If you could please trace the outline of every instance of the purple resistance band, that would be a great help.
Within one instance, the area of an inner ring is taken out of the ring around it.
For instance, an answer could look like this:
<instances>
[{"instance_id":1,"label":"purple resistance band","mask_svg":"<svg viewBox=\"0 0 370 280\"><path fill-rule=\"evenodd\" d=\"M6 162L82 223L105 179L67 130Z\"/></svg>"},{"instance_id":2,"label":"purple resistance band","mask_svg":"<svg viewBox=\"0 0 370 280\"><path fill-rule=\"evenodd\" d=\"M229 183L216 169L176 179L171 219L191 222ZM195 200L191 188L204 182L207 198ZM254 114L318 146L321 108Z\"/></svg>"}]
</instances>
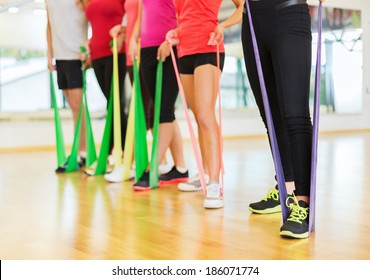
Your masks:
<instances>
[{"instance_id":1,"label":"purple resistance band","mask_svg":"<svg viewBox=\"0 0 370 280\"><path fill-rule=\"evenodd\" d=\"M320 1L318 12L318 39L317 46L316 67L315 80L314 99L313 122L312 148L311 171L310 199L310 205L309 228L309 232L315 231L315 217L316 195L316 183L317 165L318 143L319 121L320 99L321 77L321 56L322 34L322 4Z\"/></svg>"},{"instance_id":2,"label":"purple resistance band","mask_svg":"<svg viewBox=\"0 0 370 280\"><path fill-rule=\"evenodd\" d=\"M277 141L267 94L257 43L256 37L253 26L248 0L247 0L246 5L250 27L257 68L260 84L263 101L266 117L273 157L279 192L280 202L282 209L283 222L289 217L289 210L286 204L287 193L286 188L284 175ZM313 123L313 132L311 168L310 202L309 232L314 231L315 219L316 186L317 153L318 139L320 93L321 57L321 44L322 22L322 4L320 1L318 12L318 35L317 58L315 80Z\"/></svg>"}]
</instances>

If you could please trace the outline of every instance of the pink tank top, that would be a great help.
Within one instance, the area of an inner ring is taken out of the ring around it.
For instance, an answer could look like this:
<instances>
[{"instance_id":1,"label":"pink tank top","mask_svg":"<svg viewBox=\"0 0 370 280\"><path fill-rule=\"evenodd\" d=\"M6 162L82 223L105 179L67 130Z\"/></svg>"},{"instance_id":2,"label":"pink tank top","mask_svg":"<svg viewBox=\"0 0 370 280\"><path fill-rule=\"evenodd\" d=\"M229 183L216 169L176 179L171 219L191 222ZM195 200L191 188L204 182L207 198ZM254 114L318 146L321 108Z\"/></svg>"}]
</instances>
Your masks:
<instances>
[{"instance_id":1,"label":"pink tank top","mask_svg":"<svg viewBox=\"0 0 370 280\"><path fill-rule=\"evenodd\" d=\"M141 47L143 48L155 46L159 46L165 39L166 34L169 30L177 28L176 16L173 0L142 0L142 12L141 35Z\"/></svg>"}]
</instances>

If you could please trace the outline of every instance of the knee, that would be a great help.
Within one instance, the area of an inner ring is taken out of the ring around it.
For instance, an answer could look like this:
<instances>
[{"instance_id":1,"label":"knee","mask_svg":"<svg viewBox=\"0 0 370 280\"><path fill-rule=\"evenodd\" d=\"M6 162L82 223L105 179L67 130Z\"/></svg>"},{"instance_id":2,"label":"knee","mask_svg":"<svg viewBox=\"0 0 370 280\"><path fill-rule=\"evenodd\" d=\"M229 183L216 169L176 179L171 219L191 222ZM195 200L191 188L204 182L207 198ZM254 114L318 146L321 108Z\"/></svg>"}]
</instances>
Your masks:
<instances>
[{"instance_id":1,"label":"knee","mask_svg":"<svg viewBox=\"0 0 370 280\"><path fill-rule=\"evenodd\" d=\"M78 111L80 106L81 100L80 98L70 98L68 104L69 102L69 105L71 109L73 112L77 112Z\"/></svg>"},{"instance_id":2,"label":"knee","mask_svg":"<svg viewBox=\"0 0 370 280\"><path fill-rule=\"evenodd\" d=\"M311 120L309 116L304 116L300 117L289 117L285 118L285 120L288 130L289 133L294 133L292 134L298 133L311 134L312 132L312 125Z\"/></svg>"},{"instance_id":3,"label":"knee","mask_svg":"<svg viewBox=\"0 0 370 280\"><path fill-rule=\"evenodd\" d=\"M195 115L197 124L198 124L199 128L206 130L210 130L214 128L215 125L217 125L217 123L214 115L202 112Z\"/></svg>"}]
</instances>

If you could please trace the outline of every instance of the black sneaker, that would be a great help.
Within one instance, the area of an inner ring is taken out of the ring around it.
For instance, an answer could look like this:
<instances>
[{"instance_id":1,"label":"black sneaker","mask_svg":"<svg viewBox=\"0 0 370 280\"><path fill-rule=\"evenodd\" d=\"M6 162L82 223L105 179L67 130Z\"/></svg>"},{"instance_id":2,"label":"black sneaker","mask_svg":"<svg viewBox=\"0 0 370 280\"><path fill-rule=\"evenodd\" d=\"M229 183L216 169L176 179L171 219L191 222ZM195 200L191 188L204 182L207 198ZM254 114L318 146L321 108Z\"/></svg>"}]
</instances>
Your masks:
<instances>
[{"instance_id":1,"label":"black sneaker","mask_svg":"<svg viewBox=\"0 0 370 280\"><path fill-rule=\"evenodd\" d=\"M87 161L86 157L79 155L78 157L79 159L79 163L81 169L83 166L86 166L86 159Z\"/></svg>"},{"instance_id":2,"label":"black sneaker","mask_svg":"<svg viewBox=\"0 0 370 280\"><path fill-rule=\"evenodd\" d=\"M254 213L261 214L268 214L280 212L282 211L281 208L279 197L279 192L277 186L276 187L269 191L266 196L265 198L258 202L252 203L249 206L249 210Z\"/></svg>"},{"instance_id":3,"label":"black sneaker","mask_svg":"<svg viewBox=\"0 0 370 280\"><path fill-rule=\"evenodd\" d=\"M188 171L182 173L177 170L176 166L172 166L174 167L168 172L159 176L159 184L163 184L161 185L168 184L179 183L183 182L187 182L189 176Z\"/></svg>"},{"instance_id":4,"label":"black sneaker","mask_svg":"<svg viewBox=\"0 0 370 280\"><path fill-rule=\"evenodd\" d=\"M285 222L280 229L280 236L284 237L293 238L307 238L309 235L309 205L305 202L301 200L297 202L298 201L294 198L295 201L294 204L290 204L289 207L291 211L289 216ZM290 199L292 198L289 198L286 200Z\"/></svg>"},{"instance_id":5,"label":"black sneaker","mask_svg":"<svg viewBox=\"0 0 370 280\"><path fill-rule=\"evenodd\" d=\"M147 171L145 171L141 177L137 182L133 184L132 188L136 191L146 191L150 190L149 172Z\"/></svg>"},{"instance_id":6,"label":"black sneaker","mask_svg":"<svg viewBox=\"0 0 370 280\"><path fill-rule=\"evenodd\" d=\"M64 173L66 172L69 160L69 157L68 157L65 163L58 167L55 171L57 173ZM78 170L79 170L85 165L86 159L82 158L83 159L79 158L78 161Z\"/></svg>"}]
</instances>

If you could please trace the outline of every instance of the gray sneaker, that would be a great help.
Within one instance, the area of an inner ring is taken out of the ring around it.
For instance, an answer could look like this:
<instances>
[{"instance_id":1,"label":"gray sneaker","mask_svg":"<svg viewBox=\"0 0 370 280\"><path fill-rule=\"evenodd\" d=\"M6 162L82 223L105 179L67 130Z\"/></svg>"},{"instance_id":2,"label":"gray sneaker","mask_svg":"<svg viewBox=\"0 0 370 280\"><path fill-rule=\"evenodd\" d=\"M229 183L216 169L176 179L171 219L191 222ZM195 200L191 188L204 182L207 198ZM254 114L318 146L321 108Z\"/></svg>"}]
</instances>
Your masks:
<instances>
[{"instance_id":1,"label":"gray sneaker","mask_svg":"<svg viewBox=\"0 0 370 280\"><path fill-rule=\"evenodd\" d=\"M189 192L194 192L201 191L203 190L201 184L199 177L199 174L198 174L192 178L187 182L180 183L178 184L178 188L180 191ZM208 182L209 178L209 176L205 174L206 183Z\"/></svg>"},{"instance_id":2,"label":"gray sneaker","mask_svg":"<svg viewBox=\"0 0 370 280\"><path fill-rule=\"evenodd\" d=\"M207 186L207 190L206 197L204 201L204 207L207 208L215 209L217 208L221 208L224 206L224 202L223 198L222 189L221 185L218 183L211 183L211 184Z\"/></svg>"}]
</instances>

